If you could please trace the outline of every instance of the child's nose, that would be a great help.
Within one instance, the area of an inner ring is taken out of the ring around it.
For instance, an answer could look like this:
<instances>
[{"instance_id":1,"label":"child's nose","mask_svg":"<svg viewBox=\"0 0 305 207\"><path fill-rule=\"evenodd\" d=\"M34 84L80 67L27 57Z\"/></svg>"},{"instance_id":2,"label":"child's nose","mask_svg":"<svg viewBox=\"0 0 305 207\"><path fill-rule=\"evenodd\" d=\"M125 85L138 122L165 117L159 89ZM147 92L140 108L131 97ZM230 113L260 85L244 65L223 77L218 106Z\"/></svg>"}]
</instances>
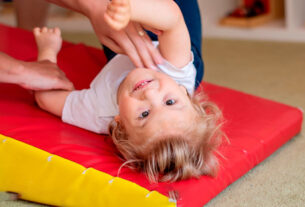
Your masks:
<instances>
[{"instance_id":1,"label":"child's nose","mask_svg":"<svg viewBox=\"0 0 305 207\"><path fill-rule=\"evenodd\" d=\"M157 98L158 94L157 94L155 89L153 88L148 88L144 90L142 96L143 94L143 99L146 99L152 101L150 100L155 100Z\"/></svg>"}]
</instances>

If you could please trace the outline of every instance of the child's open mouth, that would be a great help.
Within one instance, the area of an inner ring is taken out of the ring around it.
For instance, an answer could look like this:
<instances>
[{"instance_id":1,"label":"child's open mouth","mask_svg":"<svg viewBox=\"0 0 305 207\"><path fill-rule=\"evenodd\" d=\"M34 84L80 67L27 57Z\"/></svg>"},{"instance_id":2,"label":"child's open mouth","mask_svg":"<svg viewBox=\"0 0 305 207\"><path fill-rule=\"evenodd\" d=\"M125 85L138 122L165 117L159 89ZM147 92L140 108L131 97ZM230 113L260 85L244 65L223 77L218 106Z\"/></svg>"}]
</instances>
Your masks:
<instances>
[{"instance_id":1,"label":"child's open mouth","mask_svg":"<svg viewBox=\"0 0 305 207\"><path fill-rule=\"evenodd\" d=\"M136 83L134 88L133 91L135 91L143 88L151 82L154 80L142 80Z\"/></svg>"}]
</instances>

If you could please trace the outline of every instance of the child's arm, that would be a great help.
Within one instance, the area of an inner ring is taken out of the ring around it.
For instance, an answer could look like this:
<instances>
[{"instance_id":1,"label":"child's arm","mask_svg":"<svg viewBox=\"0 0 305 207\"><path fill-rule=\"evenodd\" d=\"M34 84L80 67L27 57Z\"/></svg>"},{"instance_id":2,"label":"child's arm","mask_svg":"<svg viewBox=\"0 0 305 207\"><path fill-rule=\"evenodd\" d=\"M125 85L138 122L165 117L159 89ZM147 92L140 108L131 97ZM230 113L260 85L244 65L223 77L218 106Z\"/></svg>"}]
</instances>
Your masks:
<instances>
[{"instance_id":1,"label":"child's arm","mask_svg":"<svg viewBox=\"0 0 305 207\"><path fill-rule=\"evenodd\" d=\"M40 108L49 112L53 114L61 117L62 115L63 108L67 97L71 92L72 91L58 90L52 90L50 91L36 91L35 93L35 97L36 101Z\"/></svg>"},{"instance_id":2,"label":"child's arm","mask_svg":"<svg viewBox=\"0 0 305 207\"><path fill-rule=\"evenodd\" d=\"M108 6L105 16L106 22L115 28L120 29L119 24L126 26L126 19L129 20L135 21L158 30L162 30L162 33L158 36L159 44L159 48L162 56L176 67L184 67L191 59L191 46L189 34L182 14L177 4L172 0L112 0Z\"/></svg>"}]
</instances>

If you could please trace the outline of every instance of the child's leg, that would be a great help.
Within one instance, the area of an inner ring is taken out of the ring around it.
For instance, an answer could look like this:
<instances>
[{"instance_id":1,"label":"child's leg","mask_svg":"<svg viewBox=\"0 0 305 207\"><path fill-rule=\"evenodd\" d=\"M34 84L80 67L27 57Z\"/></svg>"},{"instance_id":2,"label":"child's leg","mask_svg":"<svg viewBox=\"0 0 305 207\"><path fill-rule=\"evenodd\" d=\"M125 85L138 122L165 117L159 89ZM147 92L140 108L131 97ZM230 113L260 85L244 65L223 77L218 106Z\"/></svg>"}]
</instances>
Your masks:
<instances>
[{"instance_id":1,"label":"child's leg","mask_svg":"<svg viewBox=\"0 0 305 207\"><path fill-rule=\"evenodd\" d=\"M44 60L48 60L55 63L57 62L57 55L59 51L61 48L62 43L61 32L59 28L55 28L53 29L44 27L42 28L35 28L33 31L37 45L38 49L38 61Z\"/></svg>"},{"instance_id":2,"label":"child's leg","mask_svg":"<svg viewBox=\"0 0 305 207\"><path fill-rule=\"evenodd\" d=\"M196 87L198 86L202 79L204 72L204 64L202 59L201 42L202 35L201 28L201 20L200 13L197 0L175 0L175 1L181 10L183 14L188 30L190 34L191 42L191 48L193 52L194 56L194 64L197 70L196 81ZM105 55L106 55L108 61L109 61L117 54L103 44L103 46ZM157 35L153 34L152 32L148 31L149 38L150 37L153 41L158 40L158 39Z\"/></svg>"},{"instance_id":3,"label":"child's leg","mask_svg":"<svg viewBox=\"0 0 305 207\"><path fill-rule=\"evenodd\" d=\"M158 36L159 42L159 49L162 56L175 66L179 68L185 66L191 59L191 44L189 34L181 12L177 4L171 0L112 0L107 8L105 15L105 21L114 29L122 28L125 22L121 19L130 17L130 20L138 22L154 29L160 30L163 32ZM139 35L144 38L148 38L147 35L142 35L144 32L139 29ZM131 15L126 15L126 11L130 11Z\"/></svg>"},{"instance_id":4,"label":"child's leg","mask_svg":"<svg viewBox=\"0 0 305 207\"><path fill-rule=\"evenodd\" d=\"M59 28L50 29L45 27L41 28L35 28L33 31L37 45L38 49L38 61L47 60L56 63L57 61L57 54L61 48L62 42L61 33ZM51 90L47 91L35 91L35 97L37 104L38 102L39 107L49 112L58 116L62 116L62 112L65 102L66 98L71 91L65 90Z\"/></svg>"}]
</instances>

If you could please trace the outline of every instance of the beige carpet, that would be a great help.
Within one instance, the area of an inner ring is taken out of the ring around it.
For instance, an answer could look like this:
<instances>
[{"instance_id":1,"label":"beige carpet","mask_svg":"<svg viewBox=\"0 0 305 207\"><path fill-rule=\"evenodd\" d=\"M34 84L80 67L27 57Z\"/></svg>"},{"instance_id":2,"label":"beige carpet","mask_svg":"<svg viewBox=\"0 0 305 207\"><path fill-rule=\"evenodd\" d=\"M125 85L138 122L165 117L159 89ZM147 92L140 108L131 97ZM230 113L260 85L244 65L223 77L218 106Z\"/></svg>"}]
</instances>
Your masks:
<instances>
[{"instance_id":1,"label":"beige carpet","mask_svg":"<svg viewBox=\"0 0 305 207\"><path fill-rule=\"evenodd\" d=\"M305 109L305 44L246 41L239 41L210 39L204 41L204 58L206 62L206 69L205 80L214 83L236 89L245 92ZM258 207L280 207L285 206L298 207L305 206L305 138L303 132L297 136L244 176L230 186L209 203L206 207L233 207L237 206ZM303 121L303 130L305 125Z\"/></svg>"},{"instance_id":2,"label":"beige carpet","mask_svg":"<svg viewBox=\"0 0 305 207\"><path fill-rule=\"evenodd\" d=\"M207 39L203 43L205 65L206 63L205 81L232 88L245 92L305 109L305 44L246 41ZM230 186L205 206L212 207L284 207L288 206L295 207L300 207L305 206L305 138L303 133L301 133L248 173ZM85 34L78 35L64 34L65 39L73 38L75 42L89 40L91 44L99 46L97 40ZM17 207L37 206L32 204L21 202L0 202L0 206Z\"/></svg>"}]
</instances>

